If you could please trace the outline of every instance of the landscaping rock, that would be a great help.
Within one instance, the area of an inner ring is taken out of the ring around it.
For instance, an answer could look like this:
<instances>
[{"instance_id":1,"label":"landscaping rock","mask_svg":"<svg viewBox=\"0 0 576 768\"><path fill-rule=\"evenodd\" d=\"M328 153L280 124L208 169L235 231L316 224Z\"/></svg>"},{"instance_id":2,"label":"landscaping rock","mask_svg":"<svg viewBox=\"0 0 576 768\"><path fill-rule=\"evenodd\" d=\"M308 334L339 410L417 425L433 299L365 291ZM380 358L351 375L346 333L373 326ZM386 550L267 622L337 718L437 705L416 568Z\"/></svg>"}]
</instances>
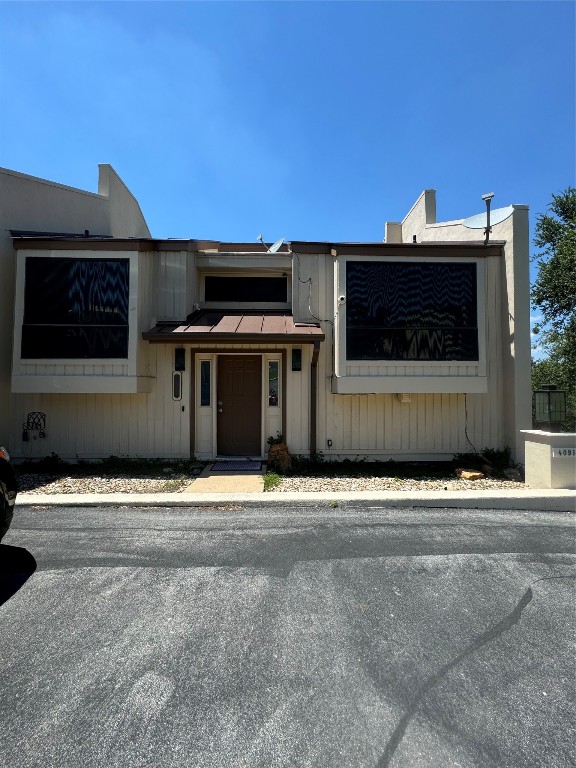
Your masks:
<instances>
[{"instance_id":1,"label":"landscaping rock","mask_svg":"<svg viewBox=\"0 0 576 768\"><path fill-rule=\"evenodd\" d=\"M517 468L508 468L503 471L503 475L507 478L507 480L518 482L524 482L520 472Z\"/></svg>"},{"instance_id":2,"label":"landscaping rock","mask_svg":"<svg viewBox=\"0 0 576 768\"><path fill-rule=\"evenodd\" d=\"M268 454L268 468L275 469L281 471L285 471L290 469L292 465L291 459L287 445L282 443L271 445Z\"/></svg>"},{"instance_id":3,"label":"landscaping rock","mask_svg":"<svg viewBox=\"0 0 576 768\"><path fill-rule=\"evenodd\" d=\"M477 470L456 469L456 475L461 479L474 481L484 479L485 475L481 472Z\"/></svg>"}]
</instances>

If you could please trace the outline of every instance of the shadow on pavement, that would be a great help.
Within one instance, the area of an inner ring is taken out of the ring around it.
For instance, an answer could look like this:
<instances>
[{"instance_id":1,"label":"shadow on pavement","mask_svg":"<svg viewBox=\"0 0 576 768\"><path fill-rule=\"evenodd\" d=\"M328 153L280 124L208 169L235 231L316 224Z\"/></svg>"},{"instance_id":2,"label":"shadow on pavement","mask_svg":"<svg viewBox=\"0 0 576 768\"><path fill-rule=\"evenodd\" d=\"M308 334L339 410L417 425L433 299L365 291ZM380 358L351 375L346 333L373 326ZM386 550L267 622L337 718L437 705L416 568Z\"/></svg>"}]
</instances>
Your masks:
<instances>
[{"instance_id":1,"label":"shadow on pavement","mask_svg":"<svg viewBox=\"0 0 576 768\"><path fill-rule=\"evenodd\" d=\"M0 544L0 605L10 599L24 584L27 580L34 572L37 566L36 560L29 551L24 548Z\"/></svg>"}]
</instances>

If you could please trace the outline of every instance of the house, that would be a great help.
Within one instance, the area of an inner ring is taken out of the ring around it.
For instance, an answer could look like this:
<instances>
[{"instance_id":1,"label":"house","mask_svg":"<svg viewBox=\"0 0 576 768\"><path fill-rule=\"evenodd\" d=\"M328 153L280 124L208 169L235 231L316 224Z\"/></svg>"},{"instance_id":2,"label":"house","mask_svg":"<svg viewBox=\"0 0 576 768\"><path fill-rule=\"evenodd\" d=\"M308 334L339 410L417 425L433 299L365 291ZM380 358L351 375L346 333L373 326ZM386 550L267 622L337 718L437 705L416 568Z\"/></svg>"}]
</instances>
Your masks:
<instances>
[{"instance_id":1,"label":"house","mask_svg":"<svg viewBox=\"0 0 576 768\"><path fill-rule=\"evenodd\" d=\"M438 460L475 448L510 446L517 461L523 460L522 430L531 426L527 206L511 206L485 243L483 230L469 228L466 221L436 222L434 190L424 191L402 223L388 223L383 243L288 242L269 249L265 244L152 238L135 200L110 166L101 166L98 196L6 171L4 181L29 188L43 200L28 210L23 200L2 217L2 227L12 232L10 253L2 240L2 264L14 297L14 309L4 310L4 327L13 329L12 338L3 338L2 383L9 407L0 426L11 453L18 459L55 453L66 459L118 456L210 459L216 456L266 456L267 438L282 434L293 454L389 460Z\"/></svg>"}]
</instances>

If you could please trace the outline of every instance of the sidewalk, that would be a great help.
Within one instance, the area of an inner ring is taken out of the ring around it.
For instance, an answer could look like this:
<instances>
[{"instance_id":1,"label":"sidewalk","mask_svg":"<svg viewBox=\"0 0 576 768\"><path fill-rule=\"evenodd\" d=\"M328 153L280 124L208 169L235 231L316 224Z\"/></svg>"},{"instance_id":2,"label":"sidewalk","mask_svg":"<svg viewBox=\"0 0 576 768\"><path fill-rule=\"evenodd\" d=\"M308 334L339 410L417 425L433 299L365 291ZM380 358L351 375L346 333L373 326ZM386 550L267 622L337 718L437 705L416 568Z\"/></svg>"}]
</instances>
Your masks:
<instances>
[{"instance_id":1,"label":"sidewalk","mask_svg":"<svg viewBox=\"0 0 576 768\"><path fill-rule=\"evenodd\" d=\"M247 492L238 482L233 490L224 490L216 492L207 488L201 492L197 492L198 487L180 493L50 494L20 493L17 498L16 506L136 506L181 507L218 506L267 507L273 505L296 506L330 505L361 506L372 505L415 508L452 508L576 512L576 491L551 489L532 489L521 486L517 489L493 491L459 490L411 492L361 491L347 493L317 492L272 492L262 493L251 489Z\"/></svg>"}]
</instances>

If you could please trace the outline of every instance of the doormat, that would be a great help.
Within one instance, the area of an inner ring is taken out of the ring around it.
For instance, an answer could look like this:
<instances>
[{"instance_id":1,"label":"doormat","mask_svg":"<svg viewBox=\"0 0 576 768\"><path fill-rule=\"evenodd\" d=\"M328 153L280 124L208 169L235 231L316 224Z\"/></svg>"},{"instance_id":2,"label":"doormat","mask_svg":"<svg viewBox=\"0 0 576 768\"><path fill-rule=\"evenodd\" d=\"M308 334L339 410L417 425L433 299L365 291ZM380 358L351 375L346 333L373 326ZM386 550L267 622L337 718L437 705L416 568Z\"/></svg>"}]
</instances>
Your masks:
<instances>
[{"instance_id":1,"label":"doormat","mask_svg":"<svg viewBox=\"0 0 576 768\"><path fill-rule=\"evenodd\" d=\"M223 471L261 471L261 462L258 461L242 460L237 461L220 461L213 464L210 471L214 472Z\"/></svg>"}]
</instances>

